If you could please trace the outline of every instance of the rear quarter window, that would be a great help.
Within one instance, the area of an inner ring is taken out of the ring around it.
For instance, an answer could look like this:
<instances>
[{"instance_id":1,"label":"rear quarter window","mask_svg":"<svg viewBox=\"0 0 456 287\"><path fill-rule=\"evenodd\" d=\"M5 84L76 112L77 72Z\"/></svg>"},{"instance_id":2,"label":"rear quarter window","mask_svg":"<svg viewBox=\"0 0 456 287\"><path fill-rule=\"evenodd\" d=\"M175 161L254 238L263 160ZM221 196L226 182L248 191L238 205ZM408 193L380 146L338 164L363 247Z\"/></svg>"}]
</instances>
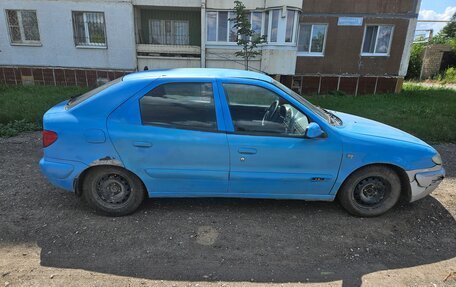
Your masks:
<instances>
[{"instance_id":1,"label":"rear quarter window","mask_svg":"<svg viewBox=\"0 0 456 287\"><path fill-rule=\"evenodd\" d=\"M70 109L75 106L95 95L112 86L122 81L122 77L114 80L100 86L83 94L74 96L70 98L66 106L66 109Z\"/></svg>"}]
</instances>

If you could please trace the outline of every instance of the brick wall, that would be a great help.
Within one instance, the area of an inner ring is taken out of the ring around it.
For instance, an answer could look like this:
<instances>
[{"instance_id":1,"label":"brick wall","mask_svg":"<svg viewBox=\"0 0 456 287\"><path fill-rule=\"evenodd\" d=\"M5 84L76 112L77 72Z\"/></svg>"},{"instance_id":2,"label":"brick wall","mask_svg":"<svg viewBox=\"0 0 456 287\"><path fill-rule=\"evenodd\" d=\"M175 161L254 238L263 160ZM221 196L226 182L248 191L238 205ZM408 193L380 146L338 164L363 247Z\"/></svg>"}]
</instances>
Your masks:
<instances>
[{"instance_id":1,"label":"brick wall","mask_svg":"<svg viewBox=\"0 0 456 287\"><path fill-rule=\"evenodd\" d=\"M0 84L13 85L27 84L42 85L73 86L96 86L98 82L110 81L132 72L133 71L105 70L75 69L63 68L30 67L23 67L15 66L1 67L0 65Z\"/></svg>"},{"instance_id":2,"label":"brick wall","mask_svg":"<svg viewBox=\"0 0 456 287\"><path fill-rule=\"evenodd\" d=\"M422 68L421 72L420 79L428 79L433 77L439 73L443 55L444 52L451 51L450 45L437 44L439 45L433 45L427 46L423 54Z\"/></svg>"}]
</instances>

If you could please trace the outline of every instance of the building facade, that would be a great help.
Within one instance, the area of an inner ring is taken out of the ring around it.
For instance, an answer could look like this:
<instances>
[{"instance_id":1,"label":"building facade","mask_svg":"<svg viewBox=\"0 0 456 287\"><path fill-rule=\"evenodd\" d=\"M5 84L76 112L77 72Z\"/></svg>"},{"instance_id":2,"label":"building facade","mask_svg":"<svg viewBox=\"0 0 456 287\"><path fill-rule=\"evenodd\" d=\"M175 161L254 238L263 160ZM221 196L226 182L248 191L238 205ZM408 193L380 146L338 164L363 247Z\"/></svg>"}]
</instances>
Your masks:
<instances>
[{"instance_id":1,"label":"building facade","mask_svg":"<svg viewBox=\"0 0 456 287\"><path fill-rule=\"evenodd\" d=\"M323 93L338 90L348 94L366 94L392 92L400 91L405 74L406 75L420 3L420 1L380 0L359 1L345 0L305 0L303 5L300 21L298 53L295 76L287 78L287 82L295 89L307 94Z\"/></svg>"},{"instance_id":2,"label":"building facade","mask_svg":"<svg viewBox=\"0 0 456 287\"><path fill-rule=\"evenodd\" d=\"M0 23L6 23L0 32L0 83L10 84L93 85L137 70L188 67L245 68L243 60L233 54L240 49L236 43L237 35L232 19L234 4L230 1L204 0L58 0L3 0L0 4ZM266 73L275 77L300 93L315 94L339 90L348 94L355 94L400 91L407 67L420 0L378 0L366 1L340 0L244 0L252 27L258 35L266 35L267 42L259 46L261 54L250 61L249 69Z\"/></svg>"}]
</instances>

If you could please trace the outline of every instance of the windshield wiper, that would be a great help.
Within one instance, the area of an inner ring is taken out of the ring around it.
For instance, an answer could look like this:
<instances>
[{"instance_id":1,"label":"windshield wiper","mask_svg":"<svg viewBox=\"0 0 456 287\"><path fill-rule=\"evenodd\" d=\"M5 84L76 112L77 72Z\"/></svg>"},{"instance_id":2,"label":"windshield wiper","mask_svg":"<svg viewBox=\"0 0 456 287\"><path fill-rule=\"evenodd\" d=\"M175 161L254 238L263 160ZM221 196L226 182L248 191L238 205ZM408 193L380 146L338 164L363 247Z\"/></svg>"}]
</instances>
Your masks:
<instances>
[{"instance_id":1,"label":"windshield wiper","mask_svg":"<svg viewBox=\"0 0 456 287\"><path fill-rule=\"evenodd\" d=\"M80 93L78 94L72 95L69 99L68 103L70 103L74 101L76 99L82 95L82 93Z\"/></svg>"},{"instance_id":2,"label":"windshield wiper","mask_svg":"<svg viewBox=\"0 0 456 287\"><path fill-rule=\"evenodd\" d=\"M328 115L330 119L330 123L335 124L342 125L342 120L338 117L332 113L327 110L323 108L319 108L321 109Z\"/></svg>"}]
</instances>

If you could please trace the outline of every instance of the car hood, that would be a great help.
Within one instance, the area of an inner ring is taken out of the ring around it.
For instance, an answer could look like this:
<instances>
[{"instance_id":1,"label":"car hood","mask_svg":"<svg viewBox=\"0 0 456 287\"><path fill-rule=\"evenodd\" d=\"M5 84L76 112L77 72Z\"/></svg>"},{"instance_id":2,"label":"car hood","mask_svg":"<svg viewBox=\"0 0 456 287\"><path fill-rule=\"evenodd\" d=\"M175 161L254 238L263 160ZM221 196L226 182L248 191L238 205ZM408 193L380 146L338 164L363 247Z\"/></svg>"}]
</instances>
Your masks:
<instances>
[{"instance_id":1,"label":"car hood","mask_svg":"<svg viewBox=\"0 0 456 287\"><path fill-rule=\"evenodd\" d=\"M376 121L353 115L335 111L331 111L337 116L342 119L343 123L342 129L348 133L353 133L375 137L383 138L405 142L422 145L429 146L429 145L420 139L410 134L398 129L382 123Z\"/></svg>"}]
</instances>

